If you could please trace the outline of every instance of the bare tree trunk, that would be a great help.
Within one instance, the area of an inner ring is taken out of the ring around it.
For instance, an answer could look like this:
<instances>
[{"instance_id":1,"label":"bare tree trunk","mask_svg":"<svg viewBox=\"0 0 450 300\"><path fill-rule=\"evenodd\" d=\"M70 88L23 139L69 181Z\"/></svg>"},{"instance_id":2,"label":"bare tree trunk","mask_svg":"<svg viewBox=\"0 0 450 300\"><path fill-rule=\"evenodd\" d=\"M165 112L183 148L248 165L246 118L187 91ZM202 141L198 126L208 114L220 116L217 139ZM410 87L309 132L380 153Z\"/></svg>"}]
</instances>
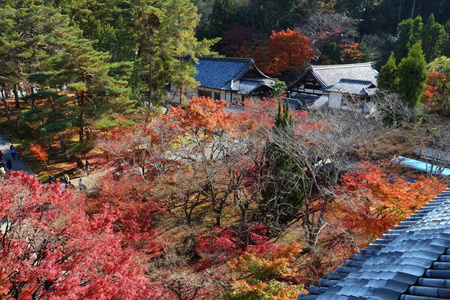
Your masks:
<instances>
[{"instance_id":1,"label":"bare tree trunk","mask_svg":"<svg viewBox=\"0 0 450 300\"><path fill-rule=\"evenodd\" d=\"M413 0L413 3L411 13L411 18L415 17L414 16L414 14L415 8L416 0Z\"/></svg>"},{"instance_id":2,"label":"bare tree trunk","mask_svg":"<svg viewBox=\"0 0 450 300\"><path fill-rule=\"evenodd\" d=\"M19 102L18 87L18 83L15 83L14 86L13 91L15 99L15 108L19 109L20 107Z\"/></svg>"},{"instance_id":3,"label":"bare tree trunk","mask_svg":"<svg viewBox=\"0 0 450 300\"><path fill-rule=\"evenodd\" d=\"M36 101L34 97L31 97L31 106L32 110L36 110ZM34 90L32 87L31 91L31 95L34 95Z\"/></svg>"},{"instance_id":4,"label":"bare tree trunk","mask_svg":"<svg viewBox=\"0 0 450 300\"><path fill-rule=\"evenodd\" d=\"M9 105L8 104L6 100L6 97L2 97L1 100L3 103L4 104L6 117L8 122L11 122L10 111Z\"/></svg>"},{"instance_id":5,"label":"bare tree trunk","mask_svg":"<svg viewBox=\"0 0 450 300\"><path fill-rule=\"evenodd\" d=\"M52 110L52 112L56 114L56 108L54 100L53 102L53 98L50 94L49 99L49 100Z\"/></svg>"},{"instance_id":6,"label":"bare tree trunk","mask_svg":"<svg viewBox=\"0 0 450 300\"><path fill-rule=\"evenodd\" d=\"M149 89L148 98L149 96L148 102L148 106L150 109L151 105L152 94L153 84L153 76L152 57L152 29L148 23L147 35L148 34L149 55L149 60L148 58L149 66Z\"/></svg>"},{"instance_id":7,"label":"bare tree trunk","mask_svg":"<svg viewBox=\"0 0 450 300\"><path fill-rule=\"evenodd\" d=\"M83 142L84 132L84 115L85 97L85 90L81 91L80 100L80 109L81 107L80 115L79 134L79 142ZM82 82L85 83L86 81L86 74L84 71L82 74Z\"/></svg>"}]
</instances>

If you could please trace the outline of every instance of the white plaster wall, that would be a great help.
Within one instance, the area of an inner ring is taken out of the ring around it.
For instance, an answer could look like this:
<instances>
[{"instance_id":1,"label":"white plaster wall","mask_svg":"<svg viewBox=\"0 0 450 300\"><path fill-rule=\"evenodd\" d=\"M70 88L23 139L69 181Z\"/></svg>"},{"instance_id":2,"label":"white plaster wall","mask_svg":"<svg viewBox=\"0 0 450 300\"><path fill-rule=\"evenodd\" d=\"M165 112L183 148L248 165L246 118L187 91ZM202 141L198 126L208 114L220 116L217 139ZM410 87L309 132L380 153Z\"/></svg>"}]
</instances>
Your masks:
<instances>
[{"instance_id":1,"label":"white plaster wall","mask_svg":"<svg viewBox=\"0 0 450 300\"><path fill-rule=\"evenodd\" d=\"M341 108L341 95L338 93L334 92L330 92L329 97L328 106L331 108Z\"/></svg>"}]
</instances>

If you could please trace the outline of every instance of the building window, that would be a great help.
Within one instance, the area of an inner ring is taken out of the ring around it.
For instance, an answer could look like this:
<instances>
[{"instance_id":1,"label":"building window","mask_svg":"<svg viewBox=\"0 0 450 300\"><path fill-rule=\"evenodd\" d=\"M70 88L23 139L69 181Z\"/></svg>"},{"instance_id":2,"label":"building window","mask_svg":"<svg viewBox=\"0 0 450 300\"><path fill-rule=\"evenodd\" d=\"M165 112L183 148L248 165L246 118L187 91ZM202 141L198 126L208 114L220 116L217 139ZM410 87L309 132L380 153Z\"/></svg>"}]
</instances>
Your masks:
<instances>
[{"instance_id":1,"label":"building window","mask_svg":"<svg viewBox=\"0 0 450 300\"><path fill-rule=\"evenodd\" d=\"M211 91L208 91L200 89L198 91L198 96L201 97L211 97Z\"/></svg>"},{"instance_id":2,"label":"building window","mask_svg":"<svg viewBox=\"0 0 450 300\"><path fill-rule=\"evenodd\" d=\"M215 93L214 91L214 99L216 100L220 100L220 91L216 91Z\"/></svg>"}]
</instances>

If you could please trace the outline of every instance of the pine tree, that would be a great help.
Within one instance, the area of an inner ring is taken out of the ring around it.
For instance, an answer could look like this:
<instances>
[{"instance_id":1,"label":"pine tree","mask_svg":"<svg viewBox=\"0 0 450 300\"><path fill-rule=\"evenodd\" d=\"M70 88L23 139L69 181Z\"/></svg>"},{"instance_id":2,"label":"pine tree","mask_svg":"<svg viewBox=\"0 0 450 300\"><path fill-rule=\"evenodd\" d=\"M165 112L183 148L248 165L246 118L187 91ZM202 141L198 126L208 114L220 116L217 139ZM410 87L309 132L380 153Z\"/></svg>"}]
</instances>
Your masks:
<instances>
[{"instance_id":1,"label":"pine tree","mask_svg":"<svg viewBox=\"0 0 450 300\"><path fill-rule=\"evenodd\" d=\"M194 63L198 60L198 56L210 54L209 47L219 40L206 40L198 41L195 36L195 31L199 18L196 7L189 0L150 1L142 0L133 7L134 17L139 23L136 29L138 36L139 46L136 70L142 70L144 79L148 84L144 86L136 84L142 88L141 92L147 92L151 101L160 104L164 101L165 88L170 84L181 94L187 89L198 86L193 77L196 71Z\"/></svg>"},{"instance_id":2,"label":"pine tree","mask_svg":"<svg viewBox=\"0 0 450 300\"><path fill-rule=\"evenodd\" d=\"M421 46L421 42L418 42L411 47L406 58L402 59L399 65L399 91L402 95L403 100L407 103L412 106L417 106L419 103L424 90L427 77L426 63L424 55Z\"/></svg>"},{"instance_id":3,"label":"pine tree","mask_svg":"<svg viewBox=\"0 0 450 300\"><path fill-rule=\"evenodd\" d=\"M381 69L378 80L378 86L380 89L384 89L389 91L392 92L397 92L398 90L398 68L396 65L396 61L395 56L393 50L387 62Z\"/></svg>"},{"instance_id":4,"label":"pine tree","mask_svg":"<svg viewBox=\"0 0 450 300\"><path fill-rule=\"evenodd\" d=\"M82 31L71 25L68 17L59 13L56 9L49 7L32 5L18 9L7 7L0 9L1 21L12 26L2 26L1 34L4 47L0 47L1 53L13 49L8 56L10 67L3 70L21 78L25 84L31 87L39 87L38 91L27 96L33 102L40 101L49 105L41 105L23 117L32 122L39 120L39 130L42 137L46 139L50 139L67 129L78 127L80 141L84 139L86 125L92 125L105 114L111 114L125 110L129 102L126 82L122 79L114 78L113 74L119 72L123 78L127 79L126 64L110 65L110 56L106 53L93 50L92 41L82 38Z\"/></svg>"},{"instance_id":5,"label":"pine tree","mask_svg":"<svg viewBox=\"0 0 450 300\"><path fill-rule=\"evenodd\" d=\"M435 21L434 14L431 14L428 19L422 31L422 49L423 49L426 61L429 63L438 57L439 57L443 48L446 36L446 33L443 25L440 24Z\"/></svg>"}]
</instances>

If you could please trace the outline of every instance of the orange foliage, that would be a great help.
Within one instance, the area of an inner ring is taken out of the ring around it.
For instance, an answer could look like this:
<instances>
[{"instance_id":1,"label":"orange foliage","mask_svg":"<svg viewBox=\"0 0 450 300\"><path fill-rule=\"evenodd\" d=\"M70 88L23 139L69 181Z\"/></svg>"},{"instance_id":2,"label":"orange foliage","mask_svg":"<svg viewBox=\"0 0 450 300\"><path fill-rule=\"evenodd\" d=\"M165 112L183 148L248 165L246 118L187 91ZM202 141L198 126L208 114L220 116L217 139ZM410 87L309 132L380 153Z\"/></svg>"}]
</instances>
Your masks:
<instances>
[{"instance_id":1,"label":"orange foliage","mask_svg":"<svg viewBox=\"0 0 450 300\"><path fill-rule=\"evenodd\" d=\"M302 36L300 31L295 31L288 28L286 31L282 30L278 32L273 31L269 39L269 56L271 60L269 64L266 67L268 73L276 76L287 70L296 69L303 67L314 57L315 53L311 48L310 41L307 37Z\"/></svg>"},{"instance_id":2,"label":"orange foliage","mask_svg":"<svg viewBox=\"0 0 450 300\"><path fill-rule=\"evenodd\" d=\"M339 52L342 58L344 63L349 62L361 62L363 59L364 54L358 49L359 45L358 43L353 43L355 44L342 44L338 46L343 49Z\"/></svg>"},{"instance_id":3,"label":"orange foliage","mask_svg":"<svg viewBox=\"0 0 450 300\"><path fill-rule=\"evenodd\" d=\"M340 190L340 194L330 208L345 229L362 237L364 242L379 236L408 216L445 189L445 185L441 183L436 179L423 177L412 183L395 175L387 174L377 166L368 164L364 164L361 171L347 174L343 176L343 180Z\"/></svg>"},{"instance_id":4,"label":"orange foliage","mask_svg":"<svg viewBox=\"0 0 450 300\"><path fill-rule=\"evenodd\" d=\"M48 154L41 145L30 143L30 151L31 151L33 156L36 160L43 161L48 161Z\"/></svg>"},{"instance_id":5,"label":"orange foliage","mask_svg":"<svg viewBox=\"0 0 450 300\"><path fill-rule=\"evenodd\" d=\"M230 268L235 274L233 281L231 283L232 289L228 295L227 299L292 299L296 297L299 292L305 292L302 285L291 284L290 280L295 274L291 266L301 252L298 244L294 242L288 245L284 245L278 246L272 243L273 248L267 251L255 251L249 247L244 254L232 260L229 264Z\"/></svg>"},{"instance_id":6,"label":"orange foliage","mask_svg":"<svg viewBox=\"0 0 450 300\"><path fill-rule=\"evenodd\" d=\"M169 113L161 118L165 121L165 122L175 124L183 131L191 131L196 135L201 129L206 133L212 133L212 131L219 129L230 131L233 129L233 124L235 119L233 114L225 112L224 108L229 106L229 103L223 100L214 100L208 97L193 97L190 102L186 107L172 107Z\"/></svg>"},{"instance_id":7,"label":"orange foliage","mask_svg":"<svg viewBox=\"0 0 450 300\"><path fill-rule=\"evenodd\" d=\"M450 102L449 98L450 92L450 74L446 74L442 72L438 73L433 71L428 73L428 77L426 83L426 85L422 99L422 101L429 107L435 109L441 109L445 111L450 110Z\"/></svg>"}]
</instances>

